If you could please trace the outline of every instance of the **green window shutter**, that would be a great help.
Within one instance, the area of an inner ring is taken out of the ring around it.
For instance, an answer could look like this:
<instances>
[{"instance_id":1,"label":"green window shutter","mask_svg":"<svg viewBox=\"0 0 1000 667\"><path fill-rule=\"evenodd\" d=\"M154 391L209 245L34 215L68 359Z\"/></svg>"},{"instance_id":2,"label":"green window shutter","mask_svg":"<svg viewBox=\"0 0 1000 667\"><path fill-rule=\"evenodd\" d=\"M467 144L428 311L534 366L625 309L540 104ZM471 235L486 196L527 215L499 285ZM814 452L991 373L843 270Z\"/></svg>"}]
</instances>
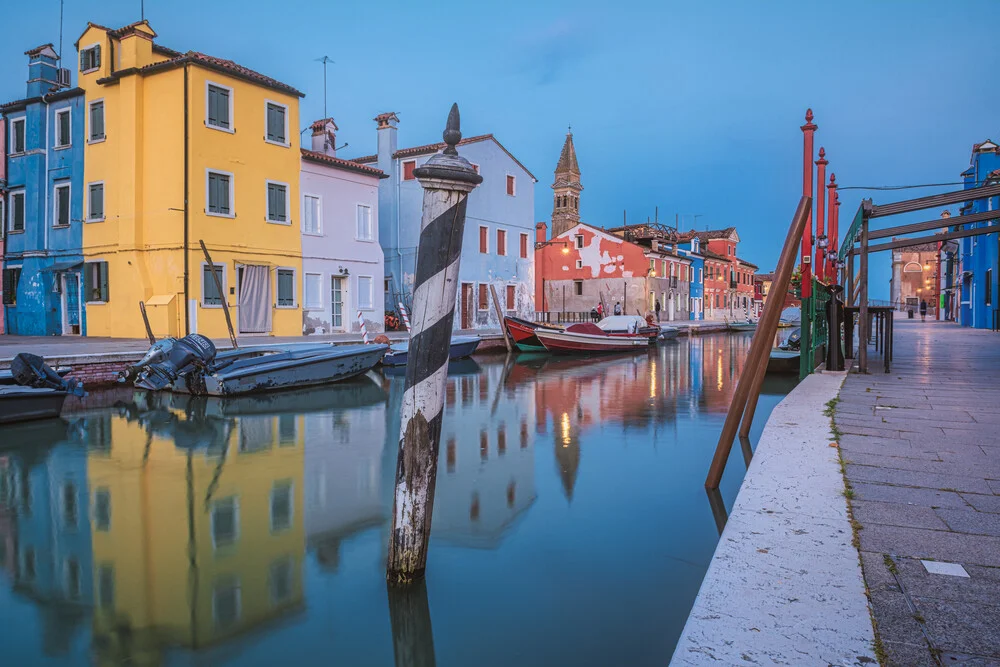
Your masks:
<instances>
[{"instance_id":1,"label":"green window shutter","mask_svg":"<svg viewBox=\"0 0 1000 667\"><path fill-rule=\"evenodd\" d=\"M286 210L286 189L282 186L275 186L276 194L276 217L275 219L283 222L287 221Z\"/></svg>"},{"instance_id":2,"label":"green window shutter","mask_svg":"<svg viewBox=\"0 0 1000 667\"><path fill-rule=\"evenodd\" d=\"M60 187L58 190L58 216L56 222L59 225L70 225L70 187Z\"/></svg>"},{"instance_id":3,"label":"green window shutter","mask_svg":"<svg viewBox=\"0 0 1000 667\"><path fill-rule=\"evenodd\" d=\"M91 262L84 265L84 297L85 301L94 301L94 266Z\"/></svg>"},{"instance_id":4,"label":"green window shutter","mask_svg":"<svg viewBox=\"0 0 1000 667\"><path fill-rule=\"evenodd\" d=\"M101 61L101 48L99 44L92 49L93 57L92 55L93 61L93 67L100 67Z\"/></svg>"},{"instance_id":5,"label":"green window shutter","mask_svg":"<svg viewBox=\"0 0 1000 667\"><path fill-rule=\"evenodd\" d=\"M204 305L222 305L222 296L217 289L211 266L206 264L203 268L203 279ZM219 272L219 277L222 283L224 267L220 265L215 265L215 270Z\"/></svg>"},{"instance_id":6,"label":"green window shutter","mask_svg":"<svg viewBox=\"0 0 1000 667\"><path fill-rule=\"evenodd\" d=\"M267 192L267 220L275 220L275 202L274 185L270 183L266 184Z\"/></svg>"},{"instance_id":7,"label":"green window shutter","mask_svg":"<svg viewBox=\"0 0 1000 667\"><path fill-rule=\"evenodd\" d=\"M279 269L277 272L278 284L278 305L283 306L295 306L294 281L294 271Z\"/></svg>"},{"instance_id":8,"label":"green window shutter","mask_svg":"<svg viewBox=\"0 0 1000 667\"><path fill-rule=\"evenodd\" d=\"M210 173L208 177L208 190L207 194L208 200L208 211L212 213L219 213L218 182L218 176Z\"/></svg>"},{"instance_id":9,"label":"green window shutter","mask_svg":"<svg viewBox=\"0 0 1000 667\"><path fill-rule=\"evenodd\" d=\"M91 105L90 110L90 134L89 136L91 140L98 140L104 138L105 131L104 128L104 106L102 101Z\"/></svg>"},{"instance_id":10,"label":"green window shutter","mask_svg":"<svg viewBox=\"0 0 1000 667\"><path fill-rule=\"evenodd\" d=\"M208 123L215 126L230 129L229 108L229 92L222 88L210 85L208 86Z\"/></svg>"},{"instance_id":11,"label":"green window shutter","mask_svg":"<svg viewBox=\"0 0 1000 667\"><path fill-rule=\"evenodd\" d=\"M230 189L230 176L219 176L220 201L222 201L221 212L227 215L231 214Z\"/></svg>"},{"instance_id":12,"label":"green window shutter","mask_svg":"<svg viewBox=\"0 0 1000 667\"><path fill-rule=\"evenodd\" d=\"M270 141L277 141L276 129L275 126L275 109L273 105L267 104L266 114L267 124L267 139Z\"/></svg>"},{"instance_id":13,"label":"green window shutter","mask_svg":"<svg viewBox=\"0 0 1000 667\"><path fill-rule=\"evenodd\" d=\"M24 231L24 194L20 193L11 197L11 225L10 229L13 231Z\"/></svg>"},{"instance_id":14,"label":"green window shutter","mask_svg":"<svg viewBox=\"0 0 1000 667\"><path fill-rule=\"evenodd\" d=\"M81 50L79 56L79 70L84 71L87 69L86 64L88 52L85 50Z\"/></svg>"},{"instance_id":15,"label":"green window shutter","mask_svg":"<svg viewBox=\"0 0 1000 667\"><path fill-rule=\"evenodd\" d=\"M102 184L93 184L89 186L89 219L99 220L104 218L103 198L104 190Z\"/></svg>"},{"instance_id":16,"label":"green window shutter","mask_svg":"<svg viewBox=\"0 0 1000 667\"><path fill-rule=\"evenodd\" d=\"M209 85L208 92L208 123L211 125L218 125L220 121L219 120L217 111L218 105L218 98L217 89Z\"/></svg>"},{"instance_id":17,"label":"green window shutter","mask_svg":"<svg viewBox=\"0 0 1000 667\"><path fill-rule=\"evenodd\" d=\"M99 269L100 291L100 301L109 302L109 287L108 262L99 262L98 265Z\"/></svg>"}]
</instances>

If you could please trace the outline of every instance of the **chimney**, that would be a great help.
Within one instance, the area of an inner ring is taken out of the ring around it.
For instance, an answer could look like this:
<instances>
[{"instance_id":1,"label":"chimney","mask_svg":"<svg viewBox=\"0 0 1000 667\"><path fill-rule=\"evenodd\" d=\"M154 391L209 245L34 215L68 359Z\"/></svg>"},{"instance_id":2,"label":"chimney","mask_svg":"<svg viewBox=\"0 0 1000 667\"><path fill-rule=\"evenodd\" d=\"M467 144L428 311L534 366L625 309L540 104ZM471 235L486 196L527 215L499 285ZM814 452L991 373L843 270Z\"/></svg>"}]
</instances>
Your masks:
<instances>
[{"instance_id":1,"label":"chimney","mask_svg":"<svg viewBox=\"0 0 1000 667\"><path fill-rule=\"evenodd\" d=\"M538 222L535 227L536 231L536 243L545 243L547 239L547 226L545 222Z\"/></svg>"},{"instance_id":2,"label":"chimney","mask_svg":"<svg viewBox=\"0 0 1000 667\"><path fill-rule=\"evenodd\" d=\"M377 115L374 119L377 124L377 162L378 168L391 177L395 177L393 168L394 162L393 156L397 150L397 124L399 120L396 112L388 112Z\"/></svg>"},{"instance_id":3,"label":"chimney","mask_svg":"<svg viewBox=\"0 0 1000 667\"><path fill-rule=\"evenodd\" d=\"M339 129L335 123L333 118L325 118L314 122L311 126L312 132L312 140L311 147L312 151L324 154L332 157L336 157L336 132Z\"/></svg>"},{"instance_id":4,"label":"chimney","mask_svg":"<svg viewBox=\"0 0 1000 667\"><path fill-rule=\"evenodd\" d=\"M46 44L25 52L29 59L29 67L27 87L27 97L31 98L43 96L59 88L59 58L55 52L52 44Z\"/></svg>"}]
</instances>

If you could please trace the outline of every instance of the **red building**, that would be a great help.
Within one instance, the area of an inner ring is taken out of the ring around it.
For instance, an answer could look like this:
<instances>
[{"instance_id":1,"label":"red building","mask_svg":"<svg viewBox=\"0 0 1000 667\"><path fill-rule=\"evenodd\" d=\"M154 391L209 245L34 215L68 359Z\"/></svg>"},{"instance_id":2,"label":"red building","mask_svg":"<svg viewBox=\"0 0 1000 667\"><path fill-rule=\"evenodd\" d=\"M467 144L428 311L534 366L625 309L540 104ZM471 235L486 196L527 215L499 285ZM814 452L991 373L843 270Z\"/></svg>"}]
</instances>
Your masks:
<instances>
[{"instance_id":1,"label":"red building","mask_svg":"<svg viewBox=\"0 0 1000 667\"><path fill-rule=\"evenodd\" d=\"M738 257L737 250L740 239L734 226L718 230L711 230L700 232L692 230L683 234L680 240L688 240L694 237L699 239L705 261L705 274L704 281L706 318L726 319L739 319L755 314L754 303L754 275L758 267Z\"/></svg>"}]
</instances>

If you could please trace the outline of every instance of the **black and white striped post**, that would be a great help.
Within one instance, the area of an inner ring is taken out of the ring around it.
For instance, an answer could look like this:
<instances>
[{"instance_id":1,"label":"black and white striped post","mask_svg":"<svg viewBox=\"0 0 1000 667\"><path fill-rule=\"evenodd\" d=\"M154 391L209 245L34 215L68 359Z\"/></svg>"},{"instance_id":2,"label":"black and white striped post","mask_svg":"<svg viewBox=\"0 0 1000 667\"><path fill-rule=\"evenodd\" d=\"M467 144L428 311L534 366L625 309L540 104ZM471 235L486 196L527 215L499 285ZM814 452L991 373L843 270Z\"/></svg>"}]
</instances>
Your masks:
<instances>
[{"instance_id":1,"label":"black and white striped post","mask_svg":"<svg viewBox=\"0 0 1000 667\"><path fill-rule=\"evenodd\" d=\"M447 370L456 301L467 200L469 193L483 180L470 163L458 154L456 146L461 139L459 112L456 103L451 109L443 136L447 147L413 172L424 190L421 231L418 245L412 307L412 325L401 414L401 428L398 451L392 527L389 540L387 582L391 585L407 585L422 577L425 570L432 515Z\"/></svg>"}]
</instances>

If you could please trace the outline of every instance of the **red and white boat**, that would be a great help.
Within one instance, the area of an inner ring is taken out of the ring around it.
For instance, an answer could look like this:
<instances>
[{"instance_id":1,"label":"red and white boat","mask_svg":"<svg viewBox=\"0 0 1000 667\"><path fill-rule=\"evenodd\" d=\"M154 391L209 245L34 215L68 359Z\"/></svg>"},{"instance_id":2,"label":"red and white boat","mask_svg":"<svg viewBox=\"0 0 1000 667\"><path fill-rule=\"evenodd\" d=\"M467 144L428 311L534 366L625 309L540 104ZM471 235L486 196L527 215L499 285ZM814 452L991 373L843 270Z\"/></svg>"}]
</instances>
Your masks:
<instances>
[{"instance_id":1,"label":"red and white boat","mask_svg":"<svg viewBox=\"0 0 1000 667\"><path fill-rule=\"evenodd\" d=\"M645 349L651 344L650 335L637 327L633 331L610 333L594 323L579 323L560 331L545 329L536 329L534 333L541 344L549 351L555 353L604 353L633 351ZM641 322L646 323L639 318L635 318Z\"/></svg>"}]
</instances>

